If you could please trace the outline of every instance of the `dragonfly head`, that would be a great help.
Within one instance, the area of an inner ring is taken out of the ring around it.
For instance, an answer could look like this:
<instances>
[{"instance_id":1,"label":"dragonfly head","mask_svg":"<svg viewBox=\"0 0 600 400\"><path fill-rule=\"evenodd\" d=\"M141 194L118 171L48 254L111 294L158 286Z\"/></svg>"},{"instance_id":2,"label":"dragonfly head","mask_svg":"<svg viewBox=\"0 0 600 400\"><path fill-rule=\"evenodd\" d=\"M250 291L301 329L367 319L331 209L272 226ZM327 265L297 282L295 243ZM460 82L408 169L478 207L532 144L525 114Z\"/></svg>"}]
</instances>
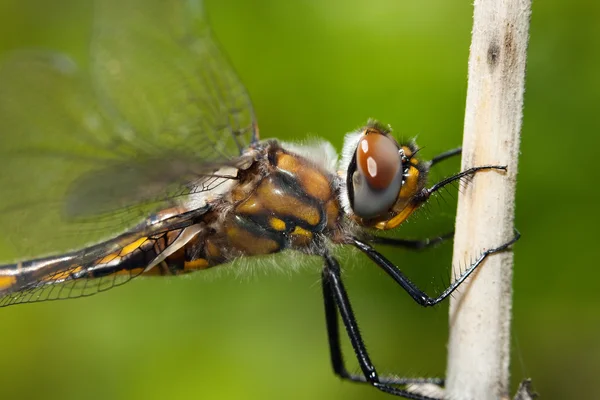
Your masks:
<instances>
[{"instance_id":1,"label":"dragonfly head","mask_svg":"<svg viewBox=\"0 0 600 400\"><path fill-rule=\"evenodd\" d=\"M417 208L419 203L412 201L424 188L429 163L423 162L416 158L417 148L414 142L399 144L391 134L391 129L371 120L367 126L347 135L345 140L340 174L343 178L342 203L347 214L361 225L381 229L390 229L399 225Z\"/></svg>"}]
</instances>

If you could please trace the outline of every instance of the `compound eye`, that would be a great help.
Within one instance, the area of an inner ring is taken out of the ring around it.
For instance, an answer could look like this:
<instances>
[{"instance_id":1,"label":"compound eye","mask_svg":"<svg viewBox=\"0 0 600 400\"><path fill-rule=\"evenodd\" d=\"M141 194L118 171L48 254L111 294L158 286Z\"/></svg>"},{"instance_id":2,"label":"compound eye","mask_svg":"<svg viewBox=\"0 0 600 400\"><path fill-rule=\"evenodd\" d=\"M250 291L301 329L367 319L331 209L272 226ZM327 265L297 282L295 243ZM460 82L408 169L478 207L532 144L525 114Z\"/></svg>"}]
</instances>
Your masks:
<instances>
[{"instance_id":1,"label":"compound eye","mask_svg":"<svg viewBox=\"0 0 600 400\"><path fill-rule=\"evenodd\" d=\"M360 139L356 152L356 169L353 174L352 179L354 198L353 211L362 218L372 218L385 213L390 209L398 197L402 184L402 161L398 146L394 140L382 133L368 133Z\"/></svg>"},{"instance_id":2,"label":"compound eye","mask_svg":"<svg viewBox=\"0 0 600 400\"><path fill-rule=\"evenodd\" d=\"M370 134L364 136L359 143L356 156L358 169L364 176L368 185L372 188L378 190L383 190L390 186L401 169L401 161L397 145L387 136L380 134Z\"/></svg>"}]
</instances>

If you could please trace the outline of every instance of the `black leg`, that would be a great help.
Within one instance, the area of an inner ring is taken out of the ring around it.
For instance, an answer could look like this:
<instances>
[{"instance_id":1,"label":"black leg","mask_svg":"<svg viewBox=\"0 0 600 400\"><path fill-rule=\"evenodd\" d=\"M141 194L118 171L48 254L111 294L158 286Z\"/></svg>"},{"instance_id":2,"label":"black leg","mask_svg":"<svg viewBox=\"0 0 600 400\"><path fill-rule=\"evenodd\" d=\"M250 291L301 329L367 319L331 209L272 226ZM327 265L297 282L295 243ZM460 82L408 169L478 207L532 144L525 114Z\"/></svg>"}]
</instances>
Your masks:
<instances>
[{"instance_id":1,"label":"black leg","mask_svg":"<svg viewBox=\"0 0 600 400\"><path fill-rule=\"evenodd\" d=\"M457 147L459 148L452 149L441 154L433 158L430 162L430 167L442 161L452 157L455 156L460 155L462 151L462 147Z\"/></svg>"},{"instance_id":2,"label":"black leg","mask_svg":"<svg viewBox=\"0 0 600 400\"><path fill-rule=\"evenodd\" d=\"M506 171L507 167L498 165L490 165L486 166L473 167L449 177L442 180L443 181L438 182L431 187L423 190L423 191L415 196L415 201L424 202L434 193L438 191L445 186L451 183L458 181L463 178L469 176L474 175L476 172L486 170L499 170Z\"/></svg>"},{"instance_id":3,"label":"black leg","mask_svg":"<svg viewBox=\"0 0 600 400\"><path fill-rule=\"evenodd\" d=\"M412 203L418 206L424 203L435 193L447 185L460 180L460 179L474 175L477 171L494 170L493 169L506 171L507 166L493 165L473 167L445 179L435 184L431 188L426 188L412 198ZM367 239L372 243L406 248L416 250L421 250L440 243L449 238L453 237L454 233L452 232L438 237L419 240L414 240L391 238L375 236ZM446 152L436 157L432 160L432 164L461 153L461 148L457 148Z\"/></svg>"},{"instance_id":4,"label":"black leg","mask_svg":"<svg viewBox=\"0 0 600 400\"><path fill-rule=\"evenodd\" d=\"M356 381L366 382L365 376L357 376L356 379L352 375L348 373L344 365L343 355L341 350L338 319L338 315L330 280L328 276L328 272L324 269L322 273L321 281L323 294L326 322L331 361L334 372L339 376L345 379Z\"/></svg>"},{"instance_id":5,"label":"black leg","mask_svg":"<svg viewBox=\"0 0 600 400\"><path fill-rule=\"evenodd\" d=\"M459 181L465 177L469 177L480 171L491 170L497 170L506 171L507 167L499 165L487 165L485 166L473 167L449 177L438 182L429 188L425 188L413 196L410 201L412 207L416 208L423 204L435 193L447 185Z\"/></svg>"},{"instance_id":6,"label":"black leg","mask_svg":"<svg viewBox=\"0 0 600 400\"><path fill-rule=\"evenodd\" d=\"M451 232L437 237L415 240L403 239L375 236L369 240L373 244L378 244L392 246L397 247L401 247L413 250L420 250L428 248L436 245L448 239L453 238L455 232Z\"/></svg>"},{"instance_id":7,"label":"black leg","mask_svg":"<svg viewBox=\"0 0 600 400\"><path fill-rule=\"evenodd\" d=\"M423 189L413 197L411 201L414 205L419 206L424 203L435 193L447 185L473 175L478 171L493 170L499 170L506 171L507 167L498 165L489 165L485 166L473 167L454 175L444 179L431 187ZM440 243L449 238L453 237L454 233L452 232L438 237L419 240L414 240L390 238L376 236L368 238L368 241L374 244L379 244L418 250L424 249ZM460 153L461 147L442 154L434 159L434 161L439 161Z\"/></svg>"},{"instance_id":8,"label":"black leg","mask_svg":"<svg viewBox=\"0 0 600 400\"><path fill-rule=\"evenodd\" d=\"M387 377L379 377L374 366L371 361L362 338L347 294L341 278L340 268L336 259L327 254L325 258L326 264L322 273L322 280L327 328L333 368L336 374L343 378L356 382L366 382L387 393L415 400L438 400L433 398L409 392L391 385L405 385L411 383L431 383L440 384L444 382L440 379L418 379ZM362 371L362 376L349 374L344 366L340 344L338 319L338 310Z\"/></svg>"},{"instance_id":9,"label":"black leg","mask_svg":"<svg viewBox=\"0 0 600 400\"><path fill-rule=\"evenodd\" d=\"M485 251L478 257L476 261L469 266L458 278L437 297L430 297L420 289L413 283L392 263L368 244L354 238L352 244L362 251L391 277L412 297L414 301L423 306L432 306L442 301L447 297L490 255L504 250L517 241L520 237L520 233L515 230L515 237L502 245Z\"/></svg>"},{"instance_id":10,"label":"black leg","mask_svg":"<svg viewBox=\"0 0 600 400\"><path fill-rule=\"evenodd\" d=\"M329 343L331 360L334 371L338 376L352 381L365 383L367 380L364 375L350 374L344 366L344 361L341 349L337 308L335 299L328 276L328 272L324 270L322 274L322 283L328 339ZM403 377L388 376L379 378L379 382L387 384L403 385L414 383L431 383L439 385L443 385L444 381L440 378L413 378Z\"/></svg>"}]
</instances>

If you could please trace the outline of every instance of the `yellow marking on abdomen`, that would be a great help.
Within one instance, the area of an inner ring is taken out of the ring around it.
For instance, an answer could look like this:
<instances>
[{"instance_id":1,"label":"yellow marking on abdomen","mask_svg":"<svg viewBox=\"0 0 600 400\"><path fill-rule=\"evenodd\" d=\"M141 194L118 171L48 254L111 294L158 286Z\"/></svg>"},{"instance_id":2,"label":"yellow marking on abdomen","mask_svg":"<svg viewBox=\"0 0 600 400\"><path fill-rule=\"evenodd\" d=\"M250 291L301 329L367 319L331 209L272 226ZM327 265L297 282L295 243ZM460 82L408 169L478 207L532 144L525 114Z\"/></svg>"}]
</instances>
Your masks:
<instances>
[{"instance_id":1,"label":"yellow marking on abdomen","mask_svg":"<svg viewBox=\"0 0 600 400\"><path fill-rule=\"evenodd\" d=\"M96 265L104 264L108 264L114 261L115 259L120 258L120 257L119 253L118 253L114 252L116 253L111 253L105 256L101 259L96 262Z\"/></svg>"},{"instance_id":2,"label":"yellow marking on abdomen","mask_svg":"<svg viewBox=\"0 0 600 400\"><path fill-rule=\"evenodd\" d=\"M16 277L14 276L0 276L0 290L4 290L9 288L16 283Z\"/></svg>"},{"instance_id":3,"label":"yellow marking on abdomen","mask_svg":"<svg viewBox=\"0 0 600 400\"><path fill-rule=\"evenodd\" d=\"M81 265L73 268L52 275L46 276L41 279L44 281L56 281L63 280L67 278L73 274L80 272L82 269Z\"/></svg>"},{"instance_id":4,"label":"yellow marking on abdomen","mask_svg":"<svg viewBox=\"0 0 600 400\"><path fill-rule=\"evenodd\" d=\"M119 253L119 256L123 257L131 253L140 247L140 246L149 239L147 237L143 237L123 247Z\"/></svg>"}]
</instances>

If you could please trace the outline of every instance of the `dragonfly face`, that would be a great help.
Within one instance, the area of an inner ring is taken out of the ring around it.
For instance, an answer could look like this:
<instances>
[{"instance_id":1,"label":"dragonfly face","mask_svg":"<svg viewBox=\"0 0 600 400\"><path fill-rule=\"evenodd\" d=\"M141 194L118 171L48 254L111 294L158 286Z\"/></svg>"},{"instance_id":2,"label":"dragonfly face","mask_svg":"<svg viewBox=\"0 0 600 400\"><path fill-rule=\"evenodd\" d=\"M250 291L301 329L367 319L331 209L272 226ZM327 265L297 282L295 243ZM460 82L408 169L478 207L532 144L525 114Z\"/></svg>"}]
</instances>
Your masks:
<instances>
[{"instance_id":1,"label":"dragonfly face","mask_svg":"<svg viewBox=\"0 0 600 400\"><path fill-rule=\"evenodd\" d=\"M402 385L423 380L379 377L366 352L342 282L338 261L329 253L331 244L354 245L384 270L421 305L430 306L444 299L491 253L505 249L509 243L487 252L438 298L431 298L414 286L397 268L370 246L368 242L419 249L437 241L392 240L377 237L376 231L397 227L441 187L481 170L504 169L500 166L474 167L427 189L427 173L431 165L461 151L451 151L427 163L419 159L415 143L398 143L388 128L374 122L346 136L341 160L327 141L304 146L259 139L258 128L248 95L214 42L199 1L102 1L96 3L90 70L81 72L67 56L45 52L19 52L0 66L0 132L0 152L6 173L0 175L1 188L18 188L18 194L5 189L0 196L0 224L10 235L17 262L0 266L0 306L90 295L122 284L140 275L179 275L225 264L235 259L286 251L297 251L323 257L324 267L322 277L326 316L334 371L346 379L368 383L390 394L414 398ZM338 313L343 320L364 374L353 376L344 369L338 339Z\"/></svg>"}]
</instances>

